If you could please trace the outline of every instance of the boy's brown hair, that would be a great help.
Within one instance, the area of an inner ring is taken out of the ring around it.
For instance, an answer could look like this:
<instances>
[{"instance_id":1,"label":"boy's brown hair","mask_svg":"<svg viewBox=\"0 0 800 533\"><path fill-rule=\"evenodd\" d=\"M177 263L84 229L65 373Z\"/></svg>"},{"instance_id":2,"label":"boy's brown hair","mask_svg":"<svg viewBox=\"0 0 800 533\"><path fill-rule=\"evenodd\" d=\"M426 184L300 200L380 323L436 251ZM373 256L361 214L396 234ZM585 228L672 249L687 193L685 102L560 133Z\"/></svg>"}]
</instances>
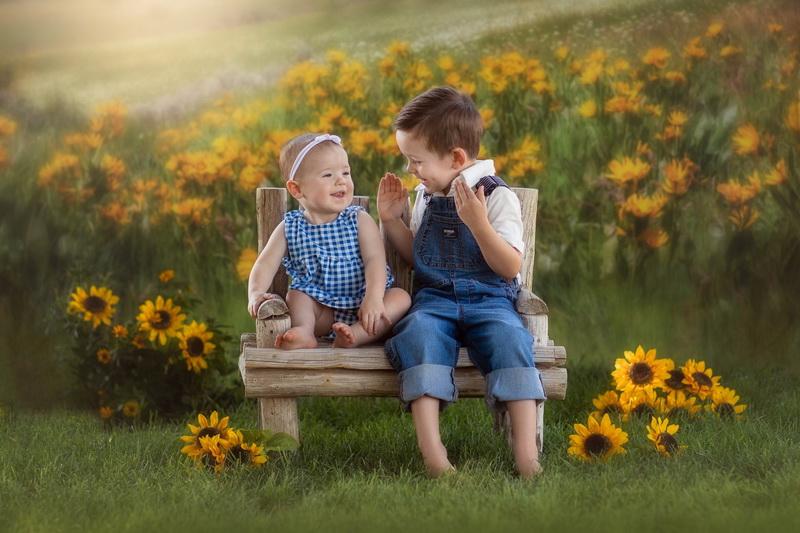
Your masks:
<instances>
[{"instance_id":1,"label":"boy's brown hair","mask_svg":"<svg viewBox=\"0 0 800 533\"><path fill-rule=\"evenodd\" d=\"M394 129L409 132L425 140L428 149L440 155L445 155L455 148L463 148L471 159L477 158L480 148L480 141L483 131L483 123L480 114L471 98L451 87L434 87L415 97L402 108L396 117L393 124Z\"/></svg>"}]
</instances>

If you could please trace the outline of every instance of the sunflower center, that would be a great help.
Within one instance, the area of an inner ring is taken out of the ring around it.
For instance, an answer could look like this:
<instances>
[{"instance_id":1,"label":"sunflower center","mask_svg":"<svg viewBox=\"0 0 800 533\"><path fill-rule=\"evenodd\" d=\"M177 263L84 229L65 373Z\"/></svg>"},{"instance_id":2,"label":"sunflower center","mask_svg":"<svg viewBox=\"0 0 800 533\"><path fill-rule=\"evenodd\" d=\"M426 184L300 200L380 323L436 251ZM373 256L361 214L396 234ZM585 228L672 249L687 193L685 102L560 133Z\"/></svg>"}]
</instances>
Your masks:
<instances>
[{"instance_id":1,"label":"sunflower center","mask_svg":"<svg viewBox=\"0 0 800 533\"><path fill-rule=\"evenodd\" d=\"M651 367L646 363L634 363L629 372L629 376L634 384L639 385L650 383L653 377L653 372Z\"/></svg>"},{"instance_id":2,"label":"sunflower center","mask_svg":"<svg viewBox=\"0 0 800 533\"><path fill-rule=\"evenodd\" d=\"M171 323L171 315L169 312L162 310L158 310L155 317L151 321L152 327L156 329L168 329Z\"/></svg>"},{"instance_id":3,"label":"sunflower center","mask_svg":"<svg viewBox=\"0 0 800 533\"><path fill-rule=\"evenodd\" d=\"M96 296L88 296L83 302L84 308L91 313L96 314L100 313L105 310L107 304L104 299Z\"/></svg>"},{"instance_id":4,"label":"sunflower center","mask_svg":"<svg viewBox=\"0 0 800 533\"><path fill-rule=\"evenodd\" d=\"M584 449L588 455L597 456L603 455L611 449L612 444L609 438L604 435L595 433L586 438L584 444Z\"/></svg>"},{"instance_id":5,"label":"sunflower center","mask_svg":"<svg viewBox=\"0 0 800 533\"><path fill-rule=\"evenodd\" d=\"M722 403L717 406L717 411L721 417L732 417L735 413L734 407L729 403Z\"/></svg>"},{"instance_id":6,"label":"sunflower center","mask_svg":"<svg viewBox=\"0 0 800 533\"><path fill-rule=\"evenodd\" d=\"M682 370L678 369L674 369L669 371L669 379L665 380L665 384L670 388L674 390L679 390L685 388L685 384L682 382L684 375Z\"/></svg>"},{"instance_id":7,"label":"sunflower center","mask_svg":"<svg viewBox=\"0 0 800 533\"><path fill-rule=\"evenodd\" d=\"M712 381L705 373L699 372L693 372L692 377L699 386L704 387L709 387L713 385Z\"/></svg>"},{"instance_id":8,"label":"sunflower center","mask_svg":"<svg viewBox=\"0 0 800 533\"><path fill-rule=\"evenodd\" d=\"M191 336L187 341L187 350L191 356L199 356L203 355L204 348L204 344L203 340L195 336Z\"/></svg>"},{"instance_id":9,"label":"sunflower center","mask_svg":"<svg viewBox=\"0 0 800 533\"><path fill-rule=\"evenodd\" d=\"M229 453L232 457L232 458L241 463L249 462L250 456L249 451L244 448L240 445L230 449Z\"/></svg>"},{"instance_id":10,"label":"sunflower center","mask_svg":"<svg viewBox=\"0 0 800 533\"><path fill-rule=\"evenodd\" d=\"M212 437L220 434L219 430L214 427L203 427L198 433L196 437L197 444L199 443L201 438L206 437Z\"/></svg>"},{"instance_id":11,"label":"sunflower center","mask_svg":"<svg viewBox=\"0 0 800 533\"><path fill-rule=\"evenodd\" d=\"M675 452L678 448L678 443L674 436L669 433L664 432L664 433L659 434L657 439L658 443L664 447L670 454Z\"/></svg>"}]
</instances>

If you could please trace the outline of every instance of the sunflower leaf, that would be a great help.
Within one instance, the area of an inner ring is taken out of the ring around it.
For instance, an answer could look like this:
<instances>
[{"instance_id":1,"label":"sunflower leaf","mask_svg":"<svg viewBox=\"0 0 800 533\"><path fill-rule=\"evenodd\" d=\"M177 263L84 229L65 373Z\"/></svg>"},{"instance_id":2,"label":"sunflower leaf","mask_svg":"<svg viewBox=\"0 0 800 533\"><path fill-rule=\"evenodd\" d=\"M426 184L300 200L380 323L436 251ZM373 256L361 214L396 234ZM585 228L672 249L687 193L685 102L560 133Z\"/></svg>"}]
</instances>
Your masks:
<instances>
[{"instance_id":1,"label":"sunflower leaf","mask_svg":"<svg viewBox=\"0 0 800 533\"><path fill-rule=\"evenodd\" d=\"M245 441L245 442L262 444L269 440L273 437L273 432L269 430L264 430L242 429L241 432Z\"/></svg>"}]
</instances>

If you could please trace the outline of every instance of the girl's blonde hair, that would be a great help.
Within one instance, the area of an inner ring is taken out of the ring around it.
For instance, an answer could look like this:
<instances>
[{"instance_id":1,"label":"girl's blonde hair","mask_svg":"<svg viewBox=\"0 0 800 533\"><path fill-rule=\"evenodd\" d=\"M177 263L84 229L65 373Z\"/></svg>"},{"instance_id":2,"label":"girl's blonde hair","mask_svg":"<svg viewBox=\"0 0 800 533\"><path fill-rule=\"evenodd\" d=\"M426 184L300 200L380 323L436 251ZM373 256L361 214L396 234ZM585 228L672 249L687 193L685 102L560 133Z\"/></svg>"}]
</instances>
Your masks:
<instances>
[{"instance_id":1,"label":"girl's blonde hair","mask_svg":"<svg viewBox=\"0 0 800 533\"><path fill-rule=\"evenodd\" d=\"M284 182L288 181L291 169L300 152L318 136L322 134L316 133L304 133L293 138L288 141L282 146L279 157L279 168Z\"/></svg>"}]
</instances>

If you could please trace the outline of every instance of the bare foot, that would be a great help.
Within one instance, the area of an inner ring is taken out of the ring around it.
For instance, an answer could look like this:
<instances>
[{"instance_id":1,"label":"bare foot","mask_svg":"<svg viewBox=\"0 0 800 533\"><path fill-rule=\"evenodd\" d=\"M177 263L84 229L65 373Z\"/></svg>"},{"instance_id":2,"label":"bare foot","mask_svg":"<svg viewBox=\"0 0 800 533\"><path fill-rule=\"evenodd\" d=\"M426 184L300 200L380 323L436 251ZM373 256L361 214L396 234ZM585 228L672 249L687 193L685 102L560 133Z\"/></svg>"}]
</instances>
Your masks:
<instances>
[{"instance_id":1,"label":"bare foot","mask_svg":"<svg viewBox=\"0 0 800 533\"><path fill-rule=\"evenodd\" d=\"M340 322L336 322L331 326L333 331L335 334L335 338L333 344L334 347L345 348L353 347L356 341L356 337L351 327L347 324Z\"/></svg>"},{"instance_id":2,"label":"bare foot","mask_svg":"<svg viewBox=\"0 0 800 533\"><path fill-rule=\"evenodd\" d=\"M519 474L522 479L532 479L542 473L542 468L538 460L533 460L524 465L517 465L517 467Z\"/></svg>"},{"instance_id":3,"label":"bare foot","mask_svg":"<svg viewBox=\"0 0 800 533\"><path fill-rule=\"evenodd\" d=\"M427 475L431 478L435 479L451 473L455 472L455 467L449 461L446 448L440 444L430 449L426 449L422 450L423 460L425 464Z\"/></svg>"},{"instance_id":4,"label":"bare foot","mask_svg":"<svg viewBox=\"0 0 800 533\"><path fill-rule=\"evenodd\" d=\"M277 337L275 341L275 347L288 350L306 348L315 348L318 344L316 338L305 330L297 327L293 327Z\"/></svg>"}]
</instances>

